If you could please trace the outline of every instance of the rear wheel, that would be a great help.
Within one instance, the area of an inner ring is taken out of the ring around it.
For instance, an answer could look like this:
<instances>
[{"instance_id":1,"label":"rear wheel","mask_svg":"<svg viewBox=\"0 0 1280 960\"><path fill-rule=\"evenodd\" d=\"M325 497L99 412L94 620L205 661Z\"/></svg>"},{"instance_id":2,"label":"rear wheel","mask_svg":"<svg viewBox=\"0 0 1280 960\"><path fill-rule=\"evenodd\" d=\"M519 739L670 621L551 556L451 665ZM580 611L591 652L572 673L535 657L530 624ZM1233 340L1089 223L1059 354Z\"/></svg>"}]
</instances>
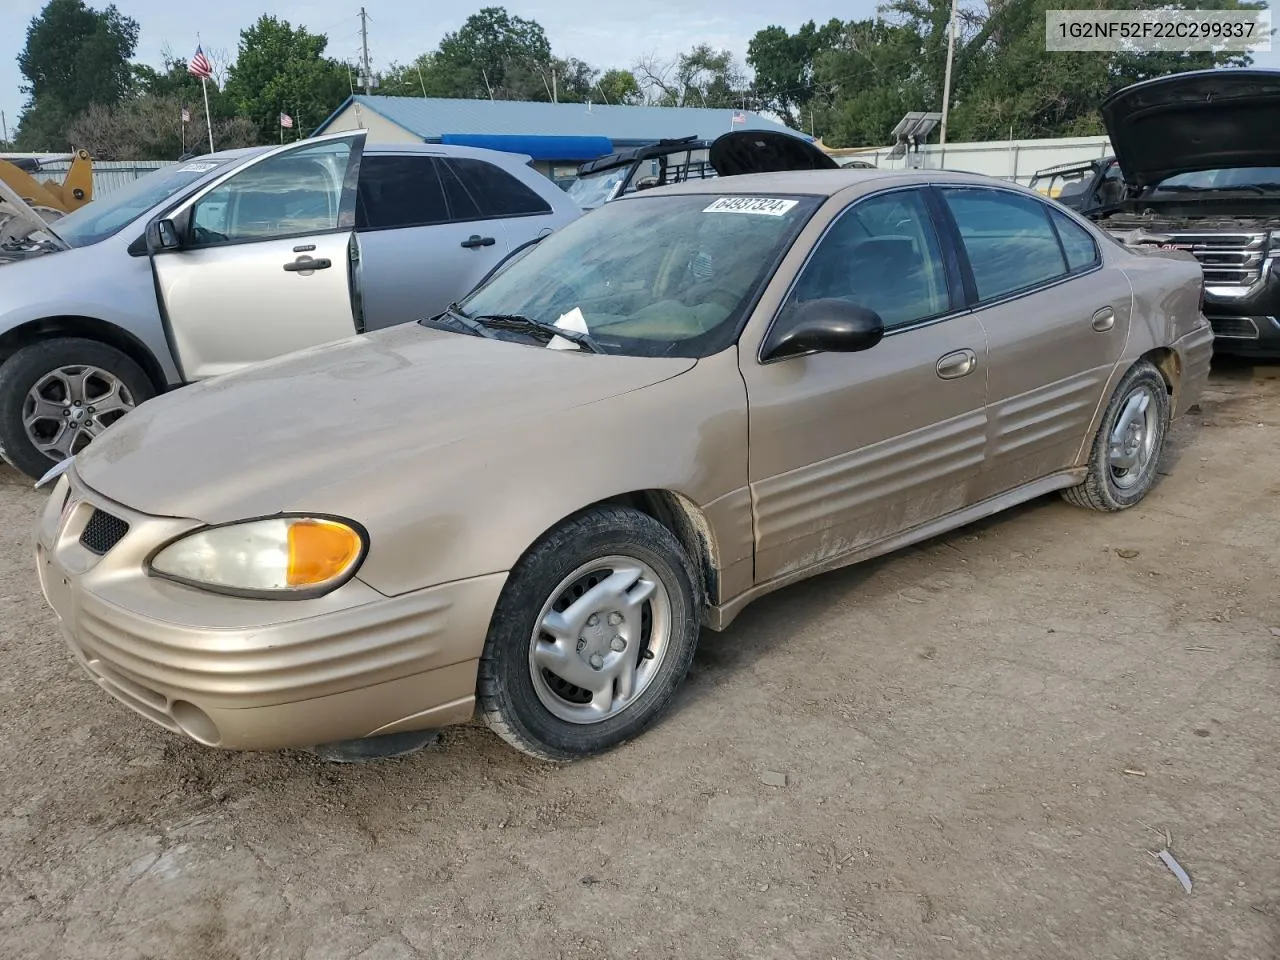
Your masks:
<instances>
[{"instance_id":1,"label":"rear wheel","mask_svg":"<svg viewBox=\"0 0 1280 960\"><path fill-rule=\"evenodd\" d=\"M635 510L609 507L589 510L548 534L512 570L494 613L479 670L479 701L487 724L505 740L526 753L548 760L570 760L605 751L637 735L665 711L690 664L698 637L701 594L690 561L675 536L655 519Z\"/></svg>"},{"instance_id":2,"label":"rear wheel","mask_svg":"<svg viewBox=\"0 0 1280 960\"><path fill-rule=\"evenodd\" d=\"M79 338L59 338L30 344L14 353L0 367L0 456L31 478L38 478L54 464L79 452L98 435L156 392L142 368L122 352L98 341Z\"/></svg>"},{"instance_id":3,"label":"rear wheel","mask_svg":"<svg viewBox=\"0 0 1280 960\"><path fill-rule=\"evenodd\" d=\"M1127 372L1118 385L1105 411L1091 450L1087 477L1083 483L1062 492L1063 497L1074 505L1107 512L1126 509L1140 502L1153 486L1163 448L1170 416L1170 404L1167 385L1159 371L1148 361L1139 361Z\"/></svg>"}]
</instances>

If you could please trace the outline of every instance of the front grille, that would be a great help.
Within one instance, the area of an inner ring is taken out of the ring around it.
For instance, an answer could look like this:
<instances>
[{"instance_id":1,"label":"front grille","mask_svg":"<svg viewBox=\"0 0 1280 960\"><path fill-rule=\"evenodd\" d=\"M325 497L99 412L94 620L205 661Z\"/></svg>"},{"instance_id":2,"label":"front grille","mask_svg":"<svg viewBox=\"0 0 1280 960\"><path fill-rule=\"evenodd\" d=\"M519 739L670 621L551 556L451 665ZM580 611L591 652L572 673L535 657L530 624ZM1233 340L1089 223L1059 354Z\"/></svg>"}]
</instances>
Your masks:
<instances>
[{"instance_id":1,"label":"front grille","mask_svg":"<svg viewBox=\"0 0 1280 960\"><path fill-rule=\"evenodd\" d=\"M1205 286L1231 286L1248 287L1259 280L1265 259L1268 235L1260 233L1176 234L1168 238L1168 243L1192 253L1202 265Z\"/></svg>"},{"instance_id":2,"label":"front grille","mask_svg":"<svg viewBox=\"0 0 1280 960\"><path fill-rule=\"evenodd\" d=\"M100 509L95 508L84 528L79 541L86 549L100 556L104 555L110 550L128 533L129 527L127 522Z\"/></svg>"}]
</instances>

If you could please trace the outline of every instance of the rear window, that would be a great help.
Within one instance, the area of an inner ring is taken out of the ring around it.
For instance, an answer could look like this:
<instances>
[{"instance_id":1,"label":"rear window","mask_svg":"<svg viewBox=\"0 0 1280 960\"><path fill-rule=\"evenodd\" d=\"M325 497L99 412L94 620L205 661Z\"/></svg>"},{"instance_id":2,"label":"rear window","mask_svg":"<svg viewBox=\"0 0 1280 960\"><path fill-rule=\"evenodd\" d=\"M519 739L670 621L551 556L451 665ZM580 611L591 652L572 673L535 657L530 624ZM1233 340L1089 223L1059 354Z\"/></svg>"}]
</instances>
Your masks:
<instances>
[{"instance_id":1,"label":"rear window","mask_svg":"<svg viewBox=\"0 0 1280 960\"><path fill-rule=\"evenodd\" d=\"M446 188L449 192L455 219L484 219L516 217L551 213L552 209L549 203L535 191L508 172L489 162L470 158L451 158L445 161L454 174L453 183L446 177ZM462 215L463 210L471 211L470 217Z\"/></svg>"},{"instance_id":2,"label":"rear window","mask_svg":"<svg viewBox=\"0 0 1280 960\"><path fill-rule=\"evenodd\" d=\"M357 228L372 230L399 228L444 223L450 219L437 168L437 160L429 156L404 156L367 154L362 158L357 196Z\"/></svg>"}]
</instances>

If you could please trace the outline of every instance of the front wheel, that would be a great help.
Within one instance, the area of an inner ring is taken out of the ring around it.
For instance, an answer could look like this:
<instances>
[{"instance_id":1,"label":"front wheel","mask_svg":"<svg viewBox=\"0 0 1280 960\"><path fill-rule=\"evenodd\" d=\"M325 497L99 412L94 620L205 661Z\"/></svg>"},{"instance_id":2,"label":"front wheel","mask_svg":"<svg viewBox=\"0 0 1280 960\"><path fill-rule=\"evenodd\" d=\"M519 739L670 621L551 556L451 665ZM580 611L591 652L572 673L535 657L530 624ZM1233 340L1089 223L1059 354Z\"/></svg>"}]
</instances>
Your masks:
<instances>
[{"instance_id":1,"label":"front wheel","mask_svg":"<svg viewBox=\"0 0 1280 960\"><path fill-rule=\"evenodd\" d=\"M545 536L513 568L495 610L480 663L478 697L485 720L508 744L545 760L571 760L603 752L639 734L666 710L692 659L699 632L701 592L688 557L674 534L650 516L628 508L600 507L582 513Z\"/></svg>"},{"instance_id":2,"label":"front wheel","mask_svg":"<svg viewBox=\"0 0 1280 960\"><path fill-rule=\"evenodd\" d=\"M79 452L100 433L155 393L152 383L139 365L119 350L97 341L80 338L57 338L26 345L0 365L0 456L33 479L39 479L52 465Z\"/></svg>"},{"instance_id":3,"label":"front wheel","mask_svg":"<svg viewBox=\"0 0 1280 960\"><path fill-rule=\"evenodd\" d=\"M1167 385L1159 371L1148 361L1138 361L1122 378L1106 408L1092 447L1085 482L1062 492L1063 497L1074 505L1107 512L1126 509L1141 501L1154 484L1170 418L1170 403Z\"/></svg>"}]
</instances>

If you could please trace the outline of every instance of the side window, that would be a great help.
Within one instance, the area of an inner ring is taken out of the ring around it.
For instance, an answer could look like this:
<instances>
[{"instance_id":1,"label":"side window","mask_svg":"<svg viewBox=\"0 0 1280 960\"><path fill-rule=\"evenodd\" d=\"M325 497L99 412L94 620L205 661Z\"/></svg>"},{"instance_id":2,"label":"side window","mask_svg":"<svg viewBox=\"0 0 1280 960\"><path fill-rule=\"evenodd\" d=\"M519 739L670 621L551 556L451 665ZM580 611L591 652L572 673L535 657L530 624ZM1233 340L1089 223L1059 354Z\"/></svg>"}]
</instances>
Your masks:
<instances>
[{"instance_id":1,"label":"side window","mask_svg":"<svg viewBox=\"0 0 1280 960\"><path fill-rule=\"evenodd\" d=\"M374 230L446 223L449 217L435 157L417 156L366 154L361 161L357 206L357 228Z\"/></svg>"},{"instance_id":2,"label":"side window","mask_svg":"<svg viewBox=\"0 0 1280 960\"><path fill-rule=\"evenodd\" d=\"M479 215L485 219L513 217L552 213L551 208L547 201L526 185L506 171L491 163L473 158L451 158L446 162L456 173L457 177L479 209Z\"/></svg>"},{"instance_id":3,"label":"side window","mask_svg":"<svg viewBox=\"0 0 1280 960\"><path fill-rule=\"evenodd\" d=\"M914 189L883 194L858 201L840 215L814 250L784 308L815 299L840 298L877 312L888 330L946 313L950 306L945 270L937 236L922 193Z\"/></svg>"},{"instance_id":4,"label":"side window","mask_svg":"<svg viewBox=\"0 0 1280 960\"><path fill-rule=\"evenodd\" d=\"M1049 219L1049 207L1036 199L1008 192L979 188L943 187L941 192L958 226L975 280L979 299L985 301L1032 287L1065 275L1068 267Z\"/></svg>"},{"instance_id":5,"label":"side window","mask_svg":"<svg viewBox=\"0 0 1280 960\"><path fill-rule=\"evenodd\" d=\"M343 139L302 148L258 162L207 193L193 207L191 219L192 244L206 246L287 238L332 231L350 225L353 211L342 206L354 201L343 196L352 143Z\"/></svg>"},{"instance_id":6,"label":"side window","mask_svg":"<svg viewBox=\"0 0 1280 960\"><path fill-rule=\"evenodd\" d=\"M1065 253L1069 270L1073 273L1095 265L1099 259L1099 252L1093 237L1081 226L1060 211L1052 210L1051 214Z\"/></svg>"}]
</instances>

